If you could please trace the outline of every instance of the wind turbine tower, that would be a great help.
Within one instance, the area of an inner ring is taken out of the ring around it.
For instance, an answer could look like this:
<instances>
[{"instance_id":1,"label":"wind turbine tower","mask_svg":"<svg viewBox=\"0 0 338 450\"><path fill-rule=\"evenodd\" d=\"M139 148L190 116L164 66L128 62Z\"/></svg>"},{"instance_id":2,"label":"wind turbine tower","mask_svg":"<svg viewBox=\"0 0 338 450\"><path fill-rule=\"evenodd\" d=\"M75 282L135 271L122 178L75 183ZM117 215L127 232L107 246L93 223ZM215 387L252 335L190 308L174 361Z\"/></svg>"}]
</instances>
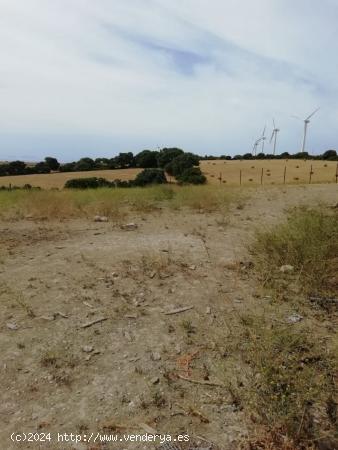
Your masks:
<instances>
[{"instance_id":1,"label":"wind turbine tower","mask_svg":"<svg viewBox=\"0 0 338 450\"><path fill-rule=\"evenodd\" d=\"M275 155L276 154L277 140L278 133L280 132L280 129L276 127L275 121L273 118L273 125L274 127L270 141L270 143L274 140L274 146L273 155Z\"/></svg>"},{"instance_id":2,"label":"wind turbine tower","mask_svg":"<svg viewBox=\"0 0 338 450\"><path fill-rule=\"evenodd\" d=\"M266 140L265 134L266 130L266 125L263 130L262 137L261 135L260 141L262 141L262 153L264 153L265 140Z\"/></svg>"},{"instance_id":3,"label":"wind turbine tower","mask_svg":"<svg viewBox=\"0 0 338 450\"><path fill-rule=\"evenodd\" d=\"M301 152L304 153L305 151L306 146L306 142L308 126L310 122L310 119L318 112L320 108L318 108L308 116L304 121L304 132L303 139L302 148Z\"/></svg>"}]
</instances>

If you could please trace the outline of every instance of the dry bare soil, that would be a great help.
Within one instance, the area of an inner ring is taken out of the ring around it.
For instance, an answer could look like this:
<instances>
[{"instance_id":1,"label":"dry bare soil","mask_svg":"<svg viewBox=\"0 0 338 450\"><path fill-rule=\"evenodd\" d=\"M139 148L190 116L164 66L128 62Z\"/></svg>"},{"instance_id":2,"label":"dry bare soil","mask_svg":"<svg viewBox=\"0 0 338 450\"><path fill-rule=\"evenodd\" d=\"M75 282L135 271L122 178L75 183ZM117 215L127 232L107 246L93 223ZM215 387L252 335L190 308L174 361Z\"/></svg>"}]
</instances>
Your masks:
<instances>
[{"instance_id":1,"label":"dry bare soil","mask_svg":"<svg viewBox=\"0 0 338 450\"><path fill-rule=\"evenodd\" d=\"M56 445L55 432L88 434L95 431L135 433L145 432L148 426L162 433L188 433L201 448L238 449L254 431L232 386L240 386L245 374L242 364L233 352L232 342L238 334L245 315L251 312L268 318L269 323L282 322L295 311L293 305L286 302L274 307L252 272L248 248L256 228L262 229L283 220L287 208L302 204L337 204L337 185L274 187L252 191L245 201L234 202L226 216L216 212L162 209L148 213L131 213L125 222L96 223L83 219L59 222L25 220L1 223L0 310L1 387L0 424L1 449L128 449L155 448L153 444L96 445L87 443ZM11 432L50 432L55 436L52 444L13 444L9 438ZM323 316L300 311L305 319L289 327L309 326L320 336L332 329L332 323ZM129 230L120 226L132 221L139 227ZM191 309L173 314L166 314L185 307ZM106 319L90 326L85 325L102 319Z\"/></svg>"}]
</instances>

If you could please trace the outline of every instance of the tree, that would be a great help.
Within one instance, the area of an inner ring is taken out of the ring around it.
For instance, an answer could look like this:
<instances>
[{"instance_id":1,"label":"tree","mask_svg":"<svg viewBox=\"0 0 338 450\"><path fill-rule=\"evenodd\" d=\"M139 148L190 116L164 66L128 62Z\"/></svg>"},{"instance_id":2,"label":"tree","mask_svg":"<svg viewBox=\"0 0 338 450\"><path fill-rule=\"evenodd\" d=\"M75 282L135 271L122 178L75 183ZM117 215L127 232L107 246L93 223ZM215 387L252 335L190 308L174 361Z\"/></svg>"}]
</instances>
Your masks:
<instances>
[{"instance_id":1,"label":"tree","mask_svg":"<svg viewBox=\"0 0 338 450\"><path fill-rule=\"evenodd\" d=\"M337 160L337 152L334 150L327 150L322 156L323 159L325 160L329 160L333 161Z\"/></svg>"},{"instance_id":2,"label":"tree","mask_svg":"<svg viewBox=\"0 0 338 450\"><path fill-rule=\"evenodd\" d=\"M135 167L135 160L134 156L132 152L127 152L129 153L119 153L119 154L115 159L116 166L122 169L125 168Z\"/></svg>"},{"instance_id":3,"label":"tree","mask_svg":"<svg viewBox=\"0 0 338 450\"><path fill-rule=\"evenodd\" d=\"M184 151L178 148L164 148L159 152L157 162L158 160L158 167L163 168L178 156L184 153Z\"/></svg>"},{"instance_id":4,"label":"tree","mask_svg":"<svg viewBox=\"0 0 338 450\"><path fill-rule=\"evenodd\" d=\"M59 170L60 165L57 159L53 157L46 157L45 160L45 162L50 169L51 171L55 171Z\"/></svg>"},{"instance_id":5,"label":"tree","mask_svg":"<svg viewBox=\"0 0 338 450\"><path fill-rule=\"evenodd\" d=\"M109 159L107 158L96 158L95 161L95 166L100 169L107 169L109 165Z\"/></svg>"},{"instance_id":6,"label":"tree","mask_svg":"<svg viewBox=\"0 0 338 450\"><path fill-rule=\"evenodd\" d=\"M145 168L156 168L157 166L157 160L159 153L160 152L148 150L144 150L139 153L135 156L136 167Z\"/></svg>"},{"instance_id":7,"label":"tree","mask_svg":"<svg viewBox=\"0 0 338 450\"><path fill-rule=\"evenodd\" d=\"M74 162L70 162L72 163L67 163L60 165L60 172L74 172L75 170L76 163Z\"/></svg>"},{"instance_id":8,"label":"tree","mask_svg":"<svg viewBox=\"0 0 338 450\"><path fill-rule=\"evenodd\" d=\"M202 174L201 169L198 167L193 167L186 169L177 179L180 184L205 184L207 181L206 177Z\"/></svg>"},{"instance_id":9,"label":"tree","mask_svg":"<svg viewBox=\"0 0 338 450\"><path fill-rule=\"evenodd\" d=\"M137 186L145 186L151 184L163 184L167 183L167 180L164 171L160 169L145 169L137 175L134 181L134 185Z\"/></svg>"},{"instance_id":10,"label":"tree","mask_svg":"<svg viewBox=\"0 0 338 450\"><path fill-rule=\"evenodd\" d=\"M81 158L75 165L75 171L90 171L95 169L96 168L94 160L92 158L84 157L86 158Z\"/></svg>"},{"instance_id":11,"label":"tree","mask_svg":"<svg viewBox=\"0 0 338 450\"><path fill-rule=\"evenodd\" d=\"M21 175L25 173L26 163L22 161L16 160L18 161L13 161L8 164L7 169L9 175Z\"/></svg>"},{"instance_id":12,"label":"tree","mask_svg":"<svg viewBox=\"0 0 338 450\"><path fill-rule=\"evenodd\" d=\"M176 177L180 175L187 169L199 165L199 158L198 156L191 153L183 153L175 158L168 164L165 167L166 172L170 175Z\"/></svg>"},{"instance_id":13,"label":"tree","mask_svg":"<svg viewBox=\"0 0 338 450\"><path fill-rule=\"evenodd\" d=\"M43 161L38 163L33 167L34 173L42 174L46 174L51 172L51 170L50 168L45 161Z\"/></svg>"}]
</instances>

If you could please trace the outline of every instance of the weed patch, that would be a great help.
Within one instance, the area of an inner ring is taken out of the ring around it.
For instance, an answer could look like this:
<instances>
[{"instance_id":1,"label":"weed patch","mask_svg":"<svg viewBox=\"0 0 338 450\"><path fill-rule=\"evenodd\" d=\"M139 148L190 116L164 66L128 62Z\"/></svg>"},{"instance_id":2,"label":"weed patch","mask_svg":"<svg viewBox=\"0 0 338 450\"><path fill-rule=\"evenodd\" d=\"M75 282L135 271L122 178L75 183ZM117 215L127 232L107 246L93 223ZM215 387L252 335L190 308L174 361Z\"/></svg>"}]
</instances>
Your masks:
<instances>
[{"instance_id":1,"label":"weed patch","mask_svg":"<svg viewBox=\"0 0 338 450\"><path fill-rule=\"evenodd\" d=\"M294 210L290 213L286 222L268 231L258 233L255 243L251 250L265 283L277 284L287 278L287 283L296 283L305 294L316 294L330 297L338 294L338 213L324 210L303 208ZM280 268L285 265L290 265L294 269L292 274L281 275Z\"/></svg>"}]
</instances>

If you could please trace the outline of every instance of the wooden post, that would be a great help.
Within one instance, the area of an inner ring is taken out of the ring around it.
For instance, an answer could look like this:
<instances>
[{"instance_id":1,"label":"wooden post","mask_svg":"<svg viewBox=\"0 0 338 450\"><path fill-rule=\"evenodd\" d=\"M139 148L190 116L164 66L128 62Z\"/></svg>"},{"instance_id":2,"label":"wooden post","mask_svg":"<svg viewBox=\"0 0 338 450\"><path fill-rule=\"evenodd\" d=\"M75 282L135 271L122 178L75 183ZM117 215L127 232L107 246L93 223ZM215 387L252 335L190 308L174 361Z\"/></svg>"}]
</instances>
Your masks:
<instances>
[{"instance_id":1,"label":"wooden post","mask_svg":"<svg viewBox=\"0 0 338 450\"><path fill-rule=\"evenodd\" d=\"M338 184L338 164L337 162L336 170L336 174L335 179L336 177L336 184Z\"/></svg>"},{"instance_id":2,"label":"wooden post","mask_svg":"<svg viewBox=\"0 0 338 450\"><path fill-rule=\"evenodd\" d=\"M261 174L261 186L263 184L263 180L264 170L262 167Z\"/></svg>"},{"instance_id":3,"label":"wooden post","mask_svg":"<svg viewBox=\"0 0 338 450\"><path fill-rule=\"evenodd\" d=\"M240 186L242 183L242 171L240 168Z\"/></svg>"},{"instance_id":4,"label":"wooden post","mask_svg":"<svg viewBox=\"0 0 338 450\"><path fill-rule=\"evenodd\" d=\"M285 165L284 172L284 184L286 184L286 171L287 169Z\"/></svg>"},{"instance_id":5,"label":"wooden post","mask_svg":"<svg viewBox=\"0 0 338 450\"><path fill-rule=\"evenodd\" d=\"M10 192L12 189L12 185L13 184L9 183L9 188Z\"/></svg>"},{"instance_id":6,"label":"wooden post","mask_svg":"<svg viewBox=\"0 0 338 450\"><path fill-rule=\"evenodd\" d=\"M313 171L312 168L313 170L313 166L311 165L309 177L309 184L311 184Z\"/></svg>"},{"instance_id":7,"label":"wooden post","mask_svg":"<svg viewBox=\"0 0 338 450\"><path fill-rule=\"evenodd\" d=\"M220 173L219 178L220 184L222 184L222 173Z\"/></svg>"}]
</instances>

